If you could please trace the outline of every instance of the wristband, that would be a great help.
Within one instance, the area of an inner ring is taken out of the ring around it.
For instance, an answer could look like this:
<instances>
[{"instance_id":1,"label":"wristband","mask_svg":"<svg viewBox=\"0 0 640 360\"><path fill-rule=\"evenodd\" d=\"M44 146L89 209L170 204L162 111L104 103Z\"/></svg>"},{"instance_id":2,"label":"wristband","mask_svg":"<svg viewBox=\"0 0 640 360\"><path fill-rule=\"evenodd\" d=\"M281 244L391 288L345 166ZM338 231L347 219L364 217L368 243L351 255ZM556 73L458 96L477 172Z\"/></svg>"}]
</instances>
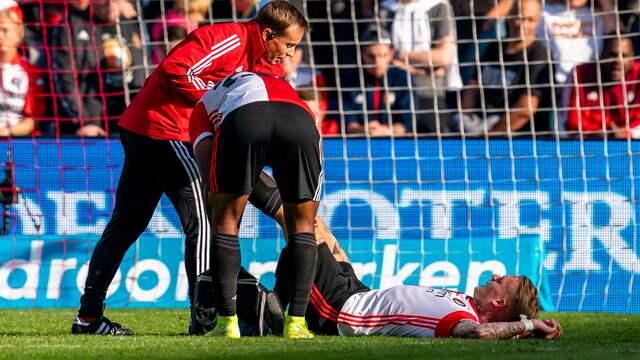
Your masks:
<instances>
[{"instance_id":1,"label":"wristband","mask_svg":"<svg viewBox=\"0 0 640 360\"><path fill-rule=\"evenodd\" d=\"M525 325L525 332L532 332L535 328L535 327L532 321L528 319L523 320L522 321Z\"/></svg>"}]
</instances>

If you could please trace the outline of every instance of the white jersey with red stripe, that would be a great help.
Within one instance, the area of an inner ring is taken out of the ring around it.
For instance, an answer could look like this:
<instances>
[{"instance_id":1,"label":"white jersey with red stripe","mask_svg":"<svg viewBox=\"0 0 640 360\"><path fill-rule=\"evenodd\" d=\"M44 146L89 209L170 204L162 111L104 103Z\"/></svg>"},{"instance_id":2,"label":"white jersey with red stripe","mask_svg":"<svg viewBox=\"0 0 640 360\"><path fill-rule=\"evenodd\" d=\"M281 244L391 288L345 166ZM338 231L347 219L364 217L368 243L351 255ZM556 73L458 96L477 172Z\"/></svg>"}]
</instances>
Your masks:
<instances>
[{"instance_id":1,"label":"white jersey with red stripe","mask_svg":"<svg viewBox=\"0 0 640 360\"><path fill-rule=\"evenodd\" d=\"M472 298L455 291L418 286L398 286L381 290L373 290L353 295L345 302L339 314L338 321L338 330L341 336L360 335L377 335L432 338L450 336L451 330L462 320L471 320L479 323L480 321Z\"/></svg>"},{"instance_id":2,"label":"white jersey with red stripe","mask_svg":"<svg viewBox=\"0 0 640 360\"><path fill-rule=\"evenodd\" d=\"M203 139L209 136L218 128L226 116L234 110L244 105L255 102L288 102L296 104L306 110L313 119L313 114L306 104L302 102L295 91L287 81L276 77L246 72L238 72L223 79L205 94L197 104L191 116L189 127L190 139L194 148Z\"/></svg>"}]
</instances>

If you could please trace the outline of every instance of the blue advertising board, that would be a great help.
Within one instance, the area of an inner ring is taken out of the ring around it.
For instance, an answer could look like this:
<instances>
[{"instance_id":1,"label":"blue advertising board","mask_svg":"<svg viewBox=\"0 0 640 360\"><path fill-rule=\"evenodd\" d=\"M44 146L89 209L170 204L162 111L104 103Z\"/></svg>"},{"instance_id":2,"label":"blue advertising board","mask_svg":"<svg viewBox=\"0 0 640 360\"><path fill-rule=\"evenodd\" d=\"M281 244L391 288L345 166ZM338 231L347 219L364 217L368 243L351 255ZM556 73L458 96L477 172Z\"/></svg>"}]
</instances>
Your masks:
<instances>
[{"instance_id":1,"label":"blue advertising board","mask_svg":"<svg viewBox=\"0 0 640 360\"><path fill-rule=\"evenodd\" d=\"M355 268L366 284L375 287L409 284L440 286L471 293L474 287L488 280L492 273L527 274L539 286L543 307L548 310L579 311L640 312L638 226L638 145L628 142L520 140L329 139L324 142L325 183L319 212L349 254ZM118 140L16 140L0 146L1 155L11 145L16 172L15 181L21 190L19 201L11 207L8 234L0 237L0 307L76 307L92 249L108 221L123 158ZM109 291L109 307L187 307L187 285L183 262L184 253L179 222L168 200L163 198L145 234L128 252ZM273 285L273 271L284 239L273 221L250 208L244 216L241 232L242 262L268 286Z\"/></svg>"}]
</instances>

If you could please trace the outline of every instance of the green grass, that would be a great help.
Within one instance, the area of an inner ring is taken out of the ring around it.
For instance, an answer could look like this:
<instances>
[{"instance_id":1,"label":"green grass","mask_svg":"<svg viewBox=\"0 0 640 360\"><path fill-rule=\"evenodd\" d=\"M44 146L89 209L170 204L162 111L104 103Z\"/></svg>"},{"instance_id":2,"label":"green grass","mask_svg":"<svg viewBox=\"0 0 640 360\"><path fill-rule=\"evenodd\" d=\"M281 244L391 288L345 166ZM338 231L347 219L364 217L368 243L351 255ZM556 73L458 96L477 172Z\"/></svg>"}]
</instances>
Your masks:
<instances>
[{"instance_id":1,"label":"green grass","mask_svg":"<svg viewBox=\"0 0 640 360\"><path fill-rule=\"evenodd\" d=\"M236 341L201 337L186 336L187 310L109 310L108 315L114 320L125 324L137 333L134 337L122 338L68 335L74 310L64 309L11 310L0 310L0 359L19 359L32 358L65 359L73 358L94 359L116 358L144 360L153 359L300 359L401 359L406 360L430 358L439 359L452 358L456 359L503 358L536 359L555 358L584 360L589 359L607 360L640 358L640 315L626 315L563 313L543 314L543 317L555 317L563 324L565 331L561 339L550 342L538 340L521 340L491 341L452 339L420 339L373 337L344 338L319 336L311 341L293 341L275 337L257 338L244 338Z\"/></svg>"}]
</instances>

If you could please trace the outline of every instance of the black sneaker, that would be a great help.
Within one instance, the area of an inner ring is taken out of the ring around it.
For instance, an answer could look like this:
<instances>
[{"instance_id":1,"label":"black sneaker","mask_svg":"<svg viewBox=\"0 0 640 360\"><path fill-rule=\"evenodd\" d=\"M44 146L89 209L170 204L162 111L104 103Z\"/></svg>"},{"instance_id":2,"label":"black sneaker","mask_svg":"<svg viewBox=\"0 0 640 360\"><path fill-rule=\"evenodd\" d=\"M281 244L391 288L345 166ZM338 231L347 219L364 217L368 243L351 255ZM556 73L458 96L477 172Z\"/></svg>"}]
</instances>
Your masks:
<instances>
[{"instance_id":1,"label":"black sneaker","mask_svg":"<svg viewBox=\"0 0 640 360\"><path fill-rule=\"evenodd\" d=\"M98 335L121 336L126 336L133 335L133 333L130 329L122 327L120 324L111 322L110 320L103 316L94 321L89 323L82 321L78 316L74 319L71 330L71 334L91 334Z\"/></svg>"},{"instance_id":2,"label":"black sneaker","mask_svg":"<svg viewBox=\"0 0 640 360\"><path fill-rule=\"evenodd\" d=\"M198 276L195 285L193 303L190 310L190 314L188 332L191 335L202 335L212 330L216 326L218 314L213 304L213 296L212 279L210 274L210 270L208 270Z\"/></svg>"},{"instance_id":3,"label":"black sneaker","mask_svg":"<svg viewBox=\"0 0 640 360\"><path fill-rule=\"evenodd\" d=\"M203 335L208 332L212 330L215 326L217 322L218 315L216 309L212 307L206 308L197 303L191 308L191 315L189 321L189 327L188 329L189 335Z\"/></svg>"}]
</instances>

